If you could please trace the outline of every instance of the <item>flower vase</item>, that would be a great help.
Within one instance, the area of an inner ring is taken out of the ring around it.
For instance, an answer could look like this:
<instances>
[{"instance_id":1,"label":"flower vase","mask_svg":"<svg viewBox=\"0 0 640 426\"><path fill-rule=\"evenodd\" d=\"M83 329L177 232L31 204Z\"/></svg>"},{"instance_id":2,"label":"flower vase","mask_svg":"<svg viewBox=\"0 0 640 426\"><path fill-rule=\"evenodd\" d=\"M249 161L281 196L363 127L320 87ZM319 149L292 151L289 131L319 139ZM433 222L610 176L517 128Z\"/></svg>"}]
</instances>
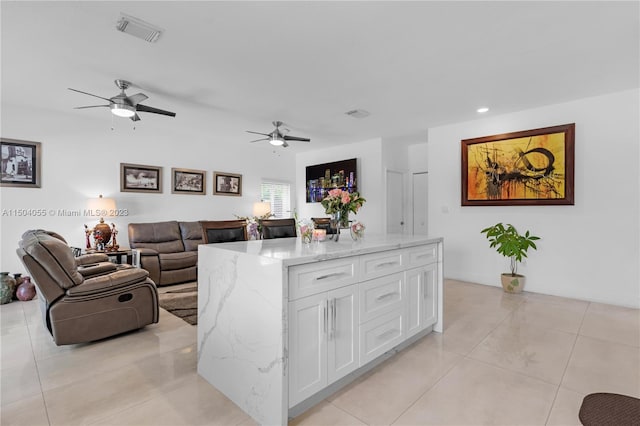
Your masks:
<instances>
[{"instance_id":1,"label":"flower vase","mask_svg":"<svg viewBox=\"0 0 640 426\"><path fill-rule=\"evenodd\" d=\"M340 214L340 221L339 219L340 227L344 229L350 228L349 227L349 212L347 209L346 211L342 211Z\"/></svg>"},{"instance_id":2,"label":"flower vase","mask_svg":"<svg viewBox=\"0 0 640 426\"><path fill-rule=\"evenodd\" d=\"M330 222L330 226L333 232L333 236L330 238L337 242L339 241L340 232L341 224L341 213L342 212L338 211L331 214Z\"/></svg>"}]
</instances>

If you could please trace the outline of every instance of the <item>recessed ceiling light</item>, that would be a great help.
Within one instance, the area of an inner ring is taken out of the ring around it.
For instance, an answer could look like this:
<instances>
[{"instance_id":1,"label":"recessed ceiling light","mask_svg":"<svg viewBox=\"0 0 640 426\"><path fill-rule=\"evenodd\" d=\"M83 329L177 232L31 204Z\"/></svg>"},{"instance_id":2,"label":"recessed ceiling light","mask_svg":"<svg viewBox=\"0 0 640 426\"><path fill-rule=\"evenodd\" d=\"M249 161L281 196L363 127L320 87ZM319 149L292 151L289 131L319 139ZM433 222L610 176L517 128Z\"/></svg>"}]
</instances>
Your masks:
<instances>
[{"instance_id":1,"label":"recessed ceiling light","mask_svg":"<svg viewBox=\"0 0 640 426\"><path fill-rule=\"evenodd\" d=\"M480 113L484 113L489 111L489 108L487 107L481 107L477 109L477 112Z\"/></svg>"}]
</instances>

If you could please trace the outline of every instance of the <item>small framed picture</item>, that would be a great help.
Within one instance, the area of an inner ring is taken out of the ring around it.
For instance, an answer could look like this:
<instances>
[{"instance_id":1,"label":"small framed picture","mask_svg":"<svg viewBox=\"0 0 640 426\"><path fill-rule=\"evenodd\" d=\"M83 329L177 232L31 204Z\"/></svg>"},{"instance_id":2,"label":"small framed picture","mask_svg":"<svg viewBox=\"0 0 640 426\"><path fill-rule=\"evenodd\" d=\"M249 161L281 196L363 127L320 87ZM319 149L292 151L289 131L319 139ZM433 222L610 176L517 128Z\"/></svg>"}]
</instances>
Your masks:
<instances>
[{"instance_id":1,"label":"small framed picture","mask_svg":"<svg viewBox=\"0 0 640 426\"><path fill-rule=\"evenodd\" d=\"M1 171L0 186L5 187L14 187L37 188L41 188L41 143L3 138L0 139L1 161Z\"/></svg>"},{"instance_id":2,"label":"small framed picture","mask_svg":"<svg viewBox=\"0 0 640 426\"><path fill-rule=\"evenodd\" d=\"M219 195L242 196L242 175L238 174L234 174L214 171L214 195Z\"/></svg>"},{"instance_id":3,"label":"small framed picture","mask_svg":"<svg viewBox=\"0 0 640 426\"><path fill-rule=\"evenodd\" d=\"M121 163L120 168L121 192L159 193L162 193L162 167L151 166L132 164Z\"/></svg>"},{"instance_id":4,"label":"small framed picture","mask_svg":"<svg viewBox=\"0 0 640 426\"><path fill-rule=\"evenodd\" d=\"M176 168L172 168L172 193L177 194L190 194L205 195L206 187L206 171Z\"/></svg>"}]
</instances>

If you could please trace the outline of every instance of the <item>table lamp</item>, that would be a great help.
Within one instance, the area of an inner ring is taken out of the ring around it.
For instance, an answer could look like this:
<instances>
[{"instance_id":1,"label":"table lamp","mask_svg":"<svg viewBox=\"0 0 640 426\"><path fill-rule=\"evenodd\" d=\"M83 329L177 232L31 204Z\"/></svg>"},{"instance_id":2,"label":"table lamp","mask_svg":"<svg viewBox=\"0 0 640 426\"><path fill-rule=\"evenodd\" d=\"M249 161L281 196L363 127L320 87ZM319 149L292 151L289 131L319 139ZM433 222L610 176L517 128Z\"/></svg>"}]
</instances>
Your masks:
<instances>
[{"instance_id":1,"label":"table lamp","mask_svg":"<svg viewBox=\"0 0 640 426\"><path fill-rule=\"evenodd\" d=\"M268 201L260 201L262 202L257 202L253 204L253 216L257 218L262 218L267 215L271 213L271 203Z\"/></svg>"},{"instance_id":2,"label":"table lamp","mask_svg":"<svg viewBox=\"0 0 640 426\"><path fill-rule=\"evenodd\" d=\"M104 222L104 217L113 216L116 209L116 204L114 199L108 198L103 198L102 194L97 198L89 199L88 206L93 215L100 216L100 222L93 228L92 232L95 238L96 234L102 235L102 244L106 247L109 242L110 242L112 234L112 229L108 224Z\"/></svg>"}]
</instances>

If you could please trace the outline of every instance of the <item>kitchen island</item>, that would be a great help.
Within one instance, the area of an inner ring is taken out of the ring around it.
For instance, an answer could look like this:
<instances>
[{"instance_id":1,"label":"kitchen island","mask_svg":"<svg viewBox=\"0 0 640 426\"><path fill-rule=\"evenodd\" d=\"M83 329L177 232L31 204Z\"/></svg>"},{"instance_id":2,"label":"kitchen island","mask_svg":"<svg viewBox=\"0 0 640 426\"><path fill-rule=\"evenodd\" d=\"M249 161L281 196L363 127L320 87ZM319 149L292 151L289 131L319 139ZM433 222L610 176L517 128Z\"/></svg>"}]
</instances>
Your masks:
<instances>
[{"instance_id":1,"label":"kitchen island","mask_svg":"<svg viewBox=\"0 0 640 426\"><path fill-rule=\"evenodd\" d=\"M371 368L385 358L431 331L442 332L443 242L441 238L395 235L369 235L356 243L344 235L340 242L331 241L304 243L298 238L290 238L201 245L198 256L198 373L261 424L286 425L289 416L296 415Z\"/></svg>"}]
</instances>

